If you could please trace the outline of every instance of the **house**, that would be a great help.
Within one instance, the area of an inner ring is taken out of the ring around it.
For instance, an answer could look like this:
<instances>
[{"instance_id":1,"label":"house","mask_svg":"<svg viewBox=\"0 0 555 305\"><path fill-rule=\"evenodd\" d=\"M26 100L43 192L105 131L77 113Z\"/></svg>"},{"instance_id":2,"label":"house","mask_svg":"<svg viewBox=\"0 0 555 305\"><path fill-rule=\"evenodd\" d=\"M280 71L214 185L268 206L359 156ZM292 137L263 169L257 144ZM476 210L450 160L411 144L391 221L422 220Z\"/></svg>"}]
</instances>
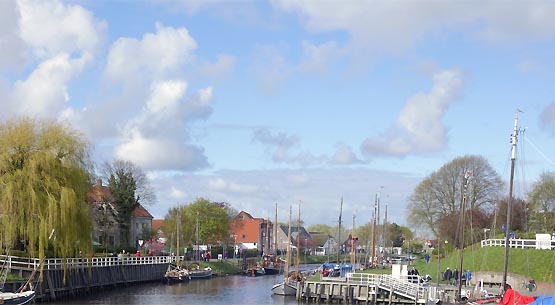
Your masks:
<instances>
[{"instance_id":1,"label":"house","mask_svg":"<svg viewBox=\"0 0 555 305\"><path fill-rule=\"evenodd\" d=\"M152 227L152 221L153 217L142 205L138 204L132 212L129 236L129 245L123 245L123 237L117 221L118 210L108 187L103 185L100 178L89 190L86 195L87 202L91 205L93 228L93 239L99 242L101 245L113 248L123 246L127 247L132 246L139 248L140 241L144 239L145 233L149 235Z\"/></svg>"},{"instance_id":2,"label":"house","mask_svg":"<svg viewBox=\"0 0 555 305\"><path fill-rule=\"evenodd\" d=\"M309 255L309 254L313 254L318 246L318 244L312 237L304 227L291 226L291 246L294 250L298 246L301 253ZM278 230L277 237L277 241L278 249L280 253L285 253L287 248L288 232L288 225L281 225Z\"/></svg>"},{"instance_id":3,"label":"house","mask_svg":"<svg viewBox=\"0 0 555 305\"><path fill-rule=\"evenodd\" d=\"M232 221L232 229L231 236L233 237L235 246L236 252L240 249L255 249L261 252L264 251L270 251L271 244L273 239L273 224L268 220L261 218L256 218L244 211L241 211Z\"/></svg>"},{"instance_id":4,"label":"house","mask_svg":"<svg viewBox=\"0 0 555 305\"><path fill-rule=\"evenodd\" d=\"M338 244L334 237L327 233L317 232L309 232L315 242L317 246L314 252L314 255L336 255L338 251Z\"/></svg>"}]
</instances>

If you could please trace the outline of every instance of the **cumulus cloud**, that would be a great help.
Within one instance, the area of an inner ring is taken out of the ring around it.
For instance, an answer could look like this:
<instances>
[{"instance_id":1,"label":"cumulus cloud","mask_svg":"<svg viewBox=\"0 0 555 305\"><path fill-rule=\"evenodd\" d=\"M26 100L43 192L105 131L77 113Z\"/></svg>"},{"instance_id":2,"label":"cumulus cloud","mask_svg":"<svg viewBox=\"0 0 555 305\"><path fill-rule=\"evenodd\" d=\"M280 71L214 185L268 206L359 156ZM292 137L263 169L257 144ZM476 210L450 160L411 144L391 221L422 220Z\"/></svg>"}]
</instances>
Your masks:
<instances>
[{"instance_id":1,"label":"cumulus cloud","mask_svg":"<svg viewBox=\"0 0 555 305\"><path fill-rule=\"evenodd\" d=\"M40 58L55 56L60 53L67 53L71 54L75 52L86 53L92 53L101 41L106 26L104 22L97 21L90 12L77 5L66 5L58 1L22 0L18 0L18 5L21 16L19 23L19 28L22 38L33 50L34 54Z\"/></svg>"},{"instance_id":2,"label":"cumulus cloud","mask_svg":"<svg viewBox=\"0 0 555 305\"><path fill-rule=\"evenodd\" d=\"M76 59L72 59L66 54L62 54L42 62L25 81L17 81L14 86L12 102L12 112L21 115L25 115L55 117L66 107L66 103L69 99L68 89L66 83L73 77L80 72L88 61L87 57Z\"/></svg>"},{"instance_id":3,"label":"cumulus cloud","mask_svg":"<svg viewBox=\"0 0 555 305\"><path fill-rule=\"evenodd\" d=\"M433 76L434 84L428 93L419 93L409 98L405 104L395 125L391 127L383 134L366 139L361 146L362 151L368 155L389 155L401 157L411 154L421 154L440 151L445 148L447 141L447 133L442 121L444 115L448 108L458 97L464 85L464 80L462 72L456 69L452 69L439 72Z\"/></svg>"},{"instance_id":4,"label":"cumulus cloud","mask_svg":"<svg viewBox=\"0 0 555 305\"><path fill-rule=\"evenodd\" d=\"M140 114L127 122L121 131L122 135L119 143L115 150L116 157L129 160L146 169L171 170L193 170L205 167L209 164L202 148L188 144L188 125L193 120L207 117L211 112L212 88L204 88L190 98L186 96L187 84L183 81L158 81L151 86L150 94Z\"/></svg>"},{"instance_id":5,"label":"cumulus cloud","mask_svg":"<svg viewBox=\"0 0 555 305\"><path fill-rule=\"evenodd\" d=\"M307 166L315 163L319 163L325 160L325 157L319 157L309 153L292 153L291 150L299 145L299 138L282 132L274 134L269 130L265 128L260 128L254 131L253 138L254 141L264 144L272 156L274 162L290 164L295 164L303 166Z\"/></svg>"},{"instance_id":6,"label":"cumulus cloud","mask_svg":"<svg viewBox=\"0 0 555 305\"><path fill-rule=\"evenodd\" d=\"M188 30L184 28L165 27L158 22L156 25L156 33L148 33L143 36L141 40L133 38L121 38L116 41L111 48L108 57L108 62L105 73L107 78L116 82L131 83L134 81L142 81L142 77L161 79L174 75L182 70L184 64L188 63L192 60L193 52L197 46L196 42L189 34Z\"/></svg>"}]
</instances>

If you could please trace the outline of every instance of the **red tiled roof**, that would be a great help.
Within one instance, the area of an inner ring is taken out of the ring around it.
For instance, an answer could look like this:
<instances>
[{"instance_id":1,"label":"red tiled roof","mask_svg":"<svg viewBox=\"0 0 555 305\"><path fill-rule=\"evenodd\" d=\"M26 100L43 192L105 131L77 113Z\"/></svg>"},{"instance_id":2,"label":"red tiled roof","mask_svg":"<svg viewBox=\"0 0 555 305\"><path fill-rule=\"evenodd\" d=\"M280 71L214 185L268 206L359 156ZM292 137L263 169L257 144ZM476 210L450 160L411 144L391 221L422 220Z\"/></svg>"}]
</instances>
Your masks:
<instances>
[{"instance_id":1,"label":"red tiled roof","mask_svg":"<svg viewBox=\"0 0 555 305\"><path fill-rule=\"evenodd\" d=\"M153 219L152 222L152 228L155 232L156 231L161 228L164 224L165 220L163 219Z\"/></svg>"},{"instance_id":2,"label":"red tiled roof","mask_svg":"<svg viewBox=\"0 0 555 305\"><path fill-rule=\"evenodd\" d=\"M106 203L113 202L113 198L107 186L103 186L101 180L99 180L95 185L90 188L86 195L87 202L91 203L98 202L102 202Z\"/></svg>"},{"instance_id":3,"label":"red tiled roof","mask_svg":"<svg viewBox=\"0 0 555 305\"><path fill-rule=\"evenodd\" d=\"M137 204L137 205L133 211L133 216L136 217L150 217L152 220L153 216L140 204Z\"/></svg>"}]
</instances>

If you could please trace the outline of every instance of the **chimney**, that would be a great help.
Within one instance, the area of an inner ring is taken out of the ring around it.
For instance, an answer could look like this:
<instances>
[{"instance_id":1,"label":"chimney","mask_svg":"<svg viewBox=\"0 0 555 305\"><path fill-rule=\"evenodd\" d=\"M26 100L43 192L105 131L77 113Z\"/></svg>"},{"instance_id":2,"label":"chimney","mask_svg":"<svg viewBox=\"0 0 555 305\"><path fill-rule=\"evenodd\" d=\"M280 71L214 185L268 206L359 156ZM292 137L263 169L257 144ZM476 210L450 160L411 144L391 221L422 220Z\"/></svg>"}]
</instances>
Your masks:
<instances>
[{"instance_id":1,"label":"chimney","mask_svg":"<svg viewBox=\"0 0 555 305\"><path fill-rule=\"evenodd\" d=\"M98 179L96 185L97 186L102 187L102 179Z\"/></svg>"}]
</instances>

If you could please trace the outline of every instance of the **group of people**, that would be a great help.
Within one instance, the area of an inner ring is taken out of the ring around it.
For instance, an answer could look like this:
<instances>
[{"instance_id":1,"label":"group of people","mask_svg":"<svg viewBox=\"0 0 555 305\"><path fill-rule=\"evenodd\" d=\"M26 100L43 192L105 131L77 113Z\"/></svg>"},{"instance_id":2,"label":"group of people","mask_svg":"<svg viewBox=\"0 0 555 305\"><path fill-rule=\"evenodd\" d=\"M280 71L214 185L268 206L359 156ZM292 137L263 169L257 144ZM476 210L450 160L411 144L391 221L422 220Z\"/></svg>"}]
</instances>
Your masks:
<instances>
[{"instance_id":1,"label":"group of people","mask_svg":"<svg viewBox=\"0 0 555 305\"><path fill-rule=\"evenodd\" d=\"M461 280L462 284L466 287L470 282L472 278L472 274L470 270L463 271L460 275L458 268L453 271L448 267L447 268L443 274L443 280L447 282L456 286L458 285L458 281Z\"/></svg>"}]
</instances>

